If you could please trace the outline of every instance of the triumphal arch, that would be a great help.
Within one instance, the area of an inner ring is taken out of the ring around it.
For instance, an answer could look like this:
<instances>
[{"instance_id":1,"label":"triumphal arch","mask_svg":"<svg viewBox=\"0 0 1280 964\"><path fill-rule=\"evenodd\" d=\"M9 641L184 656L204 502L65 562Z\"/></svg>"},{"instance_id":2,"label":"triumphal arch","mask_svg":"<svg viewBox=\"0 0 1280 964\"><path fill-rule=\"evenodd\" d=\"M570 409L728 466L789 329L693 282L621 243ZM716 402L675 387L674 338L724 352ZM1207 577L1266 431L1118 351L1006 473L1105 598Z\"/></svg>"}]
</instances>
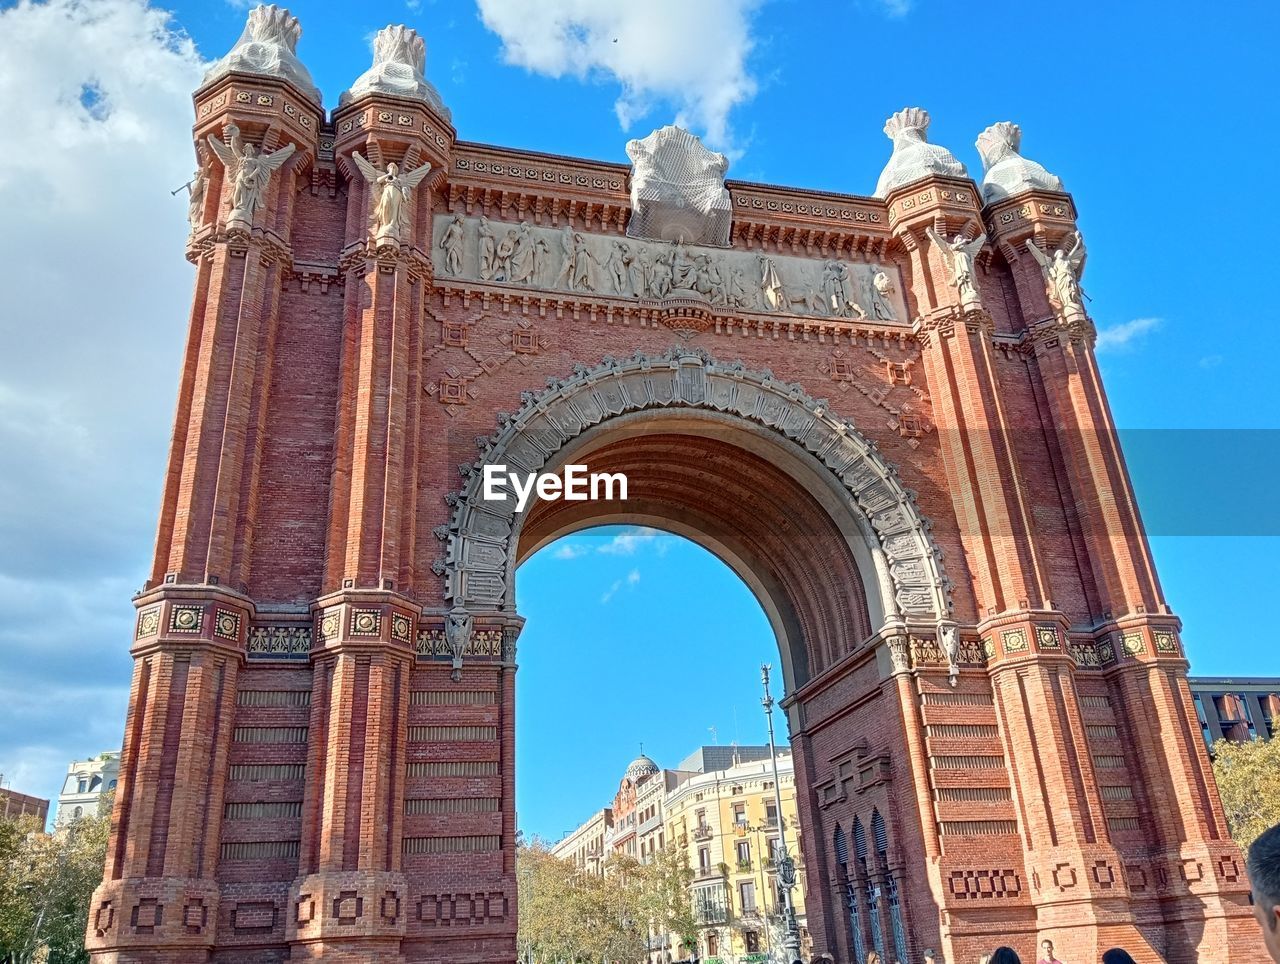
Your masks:
<instances>
[{"instance_id":1,"label":"triumphal arch","mask_svg":"<svg viewBox=\"0 0 1280 964\"><path fill-rule=\"evenodd\" d=\"M461 141L424 70L424 42L404 26L379 33L373 62L328 113L297 54L298 22L285 11L263 6L197 92L188 256L197 274L153 571L137 600L134 677L105 879L94 896L87 937L94 961L515 961L514 694L518 632L514 582L521 559L559 535L600 522L646 523L691 536L726 560L754 590L778 634L800 798L808 921L816 949L846 963L878 946L884 959L968 961L1004 942L1028 954L1044 935L1072 962L1121 944L1143 962L1258 961L1241 856L1230 841L1187 688L1179 622L1161 594L1102 387L1080 280L1086 258L1072 198L1043 166L1020 155L1019 128L999 123L980 134L981 181L927 135L928 113L903 109L884 126L893 146L873 195L847 196L725 180L726 160L670 126L630 143L626 166ZM497 463L528 473L576 463L629 476L626 502L485 499L482 468Z\"/></svg>"}]
</instances>

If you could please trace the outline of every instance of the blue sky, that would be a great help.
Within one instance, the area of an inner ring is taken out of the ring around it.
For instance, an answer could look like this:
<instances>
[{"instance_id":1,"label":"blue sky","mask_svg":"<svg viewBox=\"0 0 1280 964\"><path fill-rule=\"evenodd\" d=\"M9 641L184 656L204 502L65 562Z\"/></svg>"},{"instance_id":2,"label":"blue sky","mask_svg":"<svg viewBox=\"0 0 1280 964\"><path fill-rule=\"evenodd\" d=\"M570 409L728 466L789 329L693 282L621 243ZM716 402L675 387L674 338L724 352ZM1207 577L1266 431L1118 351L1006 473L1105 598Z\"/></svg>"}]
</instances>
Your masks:
<instances>
[{"instance_id":1,"label":"blue sky","mask_svg":"<svg viewBox=\"0 0 1280 964\"><path fill-rule=\"evenodd\" d=\"M368 63L370 35L388 22L409 22L427 38L428 68L464 139L625 162L624 141L679 118L733 158L729 177L868 194L889 153L883 119L905 105L925 106L934 116L930 135L980 173L974 137L995 120L1021 124L1024 151L1060 176L1076 199L1090 256L1084 281L1101 334L1099 354L1168 597L1181 618L1196 673L1280 675L1280 646L1268 635L1280 552L1280 513L1274 499L1280 417L1274 389L1278 334L1274 228L1266 214L1279 142L1276 4L959 4L942 0L702 0L542 0L532 21L525 0L291 4L304 29L299 51L330 105ZM191 176L190 98L205 61L221 55L241 32L244 5L215 1L146 7L141 0L55 0L0 9L0 115L32 119L40 137L14 124L0 134L0 207L21 230L0 231L0 283L9 301L0 316L0 714L0 774L27 792L55 793L67 762L118 744L129 675L130 597L148 566L190 295L191 269L181 257L186 202L168 193ZM660 763L672 764L716 729L721 742L759 740L758 662L776 658L760 611L737 580L700 550L677 539L645 540L630 553L597 551L617 534L578 538L591 553L559 560L552 545L521 569L519 601L530 621L522 642L520 800L525 829L554 836L606 800L641 740ZM584 697L602 694L609 710L568 726ZM578 769L566 785L566 744Z\"/></svg>"}]
</instances>

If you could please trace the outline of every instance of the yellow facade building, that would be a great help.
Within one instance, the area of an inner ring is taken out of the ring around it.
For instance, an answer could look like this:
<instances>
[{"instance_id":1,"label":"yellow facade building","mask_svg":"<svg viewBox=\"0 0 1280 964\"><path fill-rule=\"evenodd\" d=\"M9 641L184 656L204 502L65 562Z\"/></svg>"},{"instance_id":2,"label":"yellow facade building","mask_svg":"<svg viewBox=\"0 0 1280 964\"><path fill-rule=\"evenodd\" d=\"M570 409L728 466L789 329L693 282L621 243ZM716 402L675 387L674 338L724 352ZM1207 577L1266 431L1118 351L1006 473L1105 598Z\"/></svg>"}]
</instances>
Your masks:
<instances>
[{"instance_id":1,"label":"yellow facade building","mask_svg":"<svg viewBox=\"0 0 1280 964\"><path fill-rule=\"evenodd\" d=\"M689 776L666 794L664 805L667 843L683 850L694 873L691 892L698 929L699 952L704 964L738 964L775 959L783 940L781 896L777 887L776 866L782 829L785 825L787 845L798 867L798 882L792 894L806 959L810 943L805 925L804 899L807 879L800 853L794 774L790 752L779 750L777 780L781 793L781 814L777 808L773 770L766 747L704 747L679 766Z\"/></svg>"}]
</instances>

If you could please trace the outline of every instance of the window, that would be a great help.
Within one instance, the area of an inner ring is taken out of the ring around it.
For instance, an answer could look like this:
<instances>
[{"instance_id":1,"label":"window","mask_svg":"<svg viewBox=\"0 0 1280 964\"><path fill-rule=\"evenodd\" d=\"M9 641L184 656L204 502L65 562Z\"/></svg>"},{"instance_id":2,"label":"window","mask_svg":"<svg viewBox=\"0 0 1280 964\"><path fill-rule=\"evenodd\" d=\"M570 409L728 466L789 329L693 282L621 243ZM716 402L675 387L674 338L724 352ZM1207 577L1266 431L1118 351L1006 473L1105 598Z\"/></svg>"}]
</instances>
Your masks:
<instances>
[{"instance_id":1,"label":"window","mask_svg":"<svg viewBox=\"0 0 1280 964\"><path fill-rule=\"evenodd\" d=\"M719 943L718 934L712 932L707 937L707 957L714 957L719 955Z\"/></svg>"},{"instance_id":2,"label":"window","mask_svg":"<svg viewBox=\"0 0 1280 964\"><path fill-rule=\"evenodd\" d=\"M739 894L742 914L753 914L757 910L755 885L754 881L745 881L739 884Z\"/></svg>"},{"instance_id":3,"label":"window","mask_svg":"<svg viewBox=\"0 0 1280 964\"><path fill-rule=\"evenodd\" d=\"M770 864L775 865L780 857L780 844L778 838L771 837L766 840L767 853Z\"/></svg>"},{"instance_id":4,"label":"window","mask_svg":"<svg viewBox=\"0 0 1280 964\"><path fill-rule=\"evenodd\" d=\"M88 791L88 781L84 778L79 778L77 793L83 794Z\"/></svg>"},{"instance_id":5,"label":"window","mask_svg":"<svg viewBox=\"0 0 1280 964\"><path fill-rule=\"evenodd\" d=\"M709 871L710 867L709 847L700 847L698 851L699 869L704 872Z\"/></svg>"},{"instance_id":6,"label":"window","mask_svg":"<svg viewBox=\"0 0 1280 964\"><path fill-rule=\"evenodd\" d=\"M736 845L736 853L738 869L740 871L750 870L751 866L751 850L749 841L739 841Z\"/></svg>"},{"instance_id":7,"label":"window","mask_svg":"<svg viewBox=\"0 0 1280 964\"><path fill-rule=\"evenodd\" d=\"M765 821L768 826L777 826L778 822L778 813L776 803L772 801L766 801L765 806Z\"/></svg>"},{"instance_id":8,"label":"window","mask_svg":"<svg viewBox=\"0 0 1280 964\"><path fill-rule=\"evenodd\" d=\"M734 823L738 825L746 825L746 803L735 803L732 810Z\"/></svg>"},{"instance_id":9,"label":"window","mask_svg":"<svg viewBox=\"0 0 1280 964\"><path fill-rule=\"evenodd\" d=\"M760 942L759 933L752 930L744 931L744 940L747 953L753 954L760 952Z\"/></svg>"},{"instance_id":10,"label":"window","mask_svg":"<svg viewBox=\"0 0 1280 964\"><path fill-rule=\"evenodd\" d=\"M75 806L73 813L73 818L78 819L83 816L83 807L79 806Z\"/></svg>"}]
</instances>

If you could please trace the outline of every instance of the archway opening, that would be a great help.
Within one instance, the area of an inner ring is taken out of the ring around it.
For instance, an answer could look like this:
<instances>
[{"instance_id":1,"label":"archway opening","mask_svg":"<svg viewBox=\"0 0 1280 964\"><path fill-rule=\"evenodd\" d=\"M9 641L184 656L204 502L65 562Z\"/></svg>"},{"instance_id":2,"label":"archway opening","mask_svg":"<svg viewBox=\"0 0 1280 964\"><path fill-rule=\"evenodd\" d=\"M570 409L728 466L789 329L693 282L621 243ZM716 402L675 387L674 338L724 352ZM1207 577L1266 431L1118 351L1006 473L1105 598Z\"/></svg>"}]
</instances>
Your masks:
<instances>
[{"instance_id":1,"label":"archway opening","mask_svg":"<svg viewBox=\"0 0 1280 964\"><path fill-rule=\"evenodd\" d=\"M864 580L875 578L868 538L820 475L761 433L695 413L676 411L625 416L560 452L548 470L575 463L628 478L627 500L608 502L537 501L515 526L516 610L526 619L517 684L517 810L525 837L551 837L550 850L589 874L634 859L652 867L659 849L674 850L687 869L693 930L659 928L645 937L651 964L686 958L692 940L704 957L782 953L787 934L777 870L785 847L800 865L792 895L801 945L812 947L807 910L810 887L803 851L811 817L800 804L809 782L791 753L789 713L775 712L778 769L768 752L758 667L771 662L775 698L798 691L875 635ZM528 934L536 900L521 921ZM646 627L664 638L646 640Z\"/></svg>"}]
</instances>

